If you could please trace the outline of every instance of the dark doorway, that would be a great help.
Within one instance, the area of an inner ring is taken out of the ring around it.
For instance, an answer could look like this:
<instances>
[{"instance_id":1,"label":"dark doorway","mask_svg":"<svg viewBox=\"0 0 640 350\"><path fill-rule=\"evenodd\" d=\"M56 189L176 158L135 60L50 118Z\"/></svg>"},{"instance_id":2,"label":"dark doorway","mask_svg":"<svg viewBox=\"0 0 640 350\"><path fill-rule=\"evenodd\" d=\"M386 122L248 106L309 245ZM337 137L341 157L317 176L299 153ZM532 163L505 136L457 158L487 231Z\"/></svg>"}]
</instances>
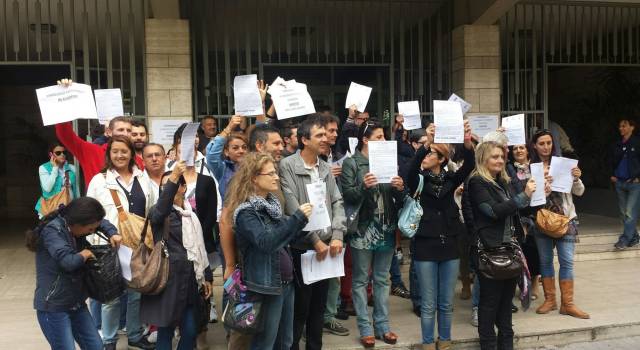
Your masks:
<instances>
[{"instance_id":1,"label":"dark doorway","mask_svg":"<svg viewBox=\"0 0 640 350\"><path fill-rule=\"evenodd\" d=\"M39 184L38 167L48 161L47 150L48 144L55 140L55 133L53 127L43 127L35 89L52 85L60 78L70 76L70 65L0 65L0 124L0 219L31 219L35 218L34 206L41 193Z\"/></svg>"},{"instance_id":2,"label":"dark doorway","mask_svg":"<svg viewBox=\"0 0 640 350\"><path fill-rule=\"evenodd\" d=\"M550 66L548 72L548 110L549 122L553 121L561 125L568 135L580 161L579 165L583 172L583 180L587 188L584 197L576 201L578 210L600 215L617 216L617 200L609 179L611 175L611 146L620 137L617 128L618 120L623 117L637 119L640 115L640 67L584 66Z\"/></svg>"}]
</instances>

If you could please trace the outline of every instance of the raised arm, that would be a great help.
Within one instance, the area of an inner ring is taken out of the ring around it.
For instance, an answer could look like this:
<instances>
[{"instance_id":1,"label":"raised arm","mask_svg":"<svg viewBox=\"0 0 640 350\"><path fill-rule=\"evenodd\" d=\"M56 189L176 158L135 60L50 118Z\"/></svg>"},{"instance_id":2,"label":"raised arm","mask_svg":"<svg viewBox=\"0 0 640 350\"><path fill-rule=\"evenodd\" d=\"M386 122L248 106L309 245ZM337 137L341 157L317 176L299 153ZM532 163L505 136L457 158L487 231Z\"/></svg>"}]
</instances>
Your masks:
<instances>
[{"instance_id":1,"label":"raised arm","mask_svg":"<svg viewBox=\"0 0 640 350\"><path fill-rule=\"evenodd\" d=\"M274 226L265 226L255 210L250 208L241 210L237 215L236 220L236 234L248 241L259 250L266 253L274 252L284 247L291 242L299 238L303 235L302 228L307 224L307 218L299 209L291 216L285 219L279 220Z\"/></svg>"}]
</instances>

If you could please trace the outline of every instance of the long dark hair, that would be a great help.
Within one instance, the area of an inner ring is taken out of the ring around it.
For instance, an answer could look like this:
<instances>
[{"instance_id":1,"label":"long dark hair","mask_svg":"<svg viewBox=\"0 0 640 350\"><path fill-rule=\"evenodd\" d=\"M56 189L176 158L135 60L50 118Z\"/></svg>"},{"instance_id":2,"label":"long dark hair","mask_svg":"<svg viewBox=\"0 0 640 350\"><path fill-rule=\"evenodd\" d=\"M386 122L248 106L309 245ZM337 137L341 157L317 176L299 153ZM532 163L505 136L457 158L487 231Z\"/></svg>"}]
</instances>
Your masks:
<instances>
[{"instance_id":1,"label":"long dark hair","mask_svg":"<svg viewBox=\"0 0 640 350\"><path fill-rule=\"evenodd\" d=\"M58 209L48 214L41 219L40 224L33 229L26 231L26 247L31 251L37 251L40 241L40 233L44 227L56 218L61 217L65 220L67 225L88 225L100 221L105 217L106 213L102 205L95 199L91 197L82 197L72 200L67 206L62 206Z\"/></svg>"},{"instance_id":2,"label":"long dark hair","mask_svg":"<svg viewBox=\"0 0 640 350\"><path fill-rule=\"evenodd\" d=\"M553 136L550 130L546 129L542 129L535 132L530 141L528 147L529 158L531 163L537 163L542 161L535 148L535 144L536 144L538 139L543 136L550 136L552 141L552 154L554 154L556 149L556 141Z\"/></svg>"},{"instance_id":3,"label":"long dark hair","mask_svg":"<svg viewBox=\"0 0 640 350\"><path fill-rule=\"evenodd\" d=\"M133 172L133 168L135 165L135 157L136 155L133 143L129 137L120 135L114 136L109 140L106 150L105 155L105 163L104 168L100 171L105 174L108 170L113 168L113 163L110 157L110 152L112 148L113 143L118 142L124 143L130 151L131 155L128 166L129 171Z\"/></svg>"},{"instance_id":4,"label":"long dark hair","mask_svg":"<svg viewBox=\"0 0 640 350\"><path fill-rule=\"evenodd\" d=\"M381 124L376 121L367 121L361 125L358 131L358 142L357 149L361 151L364 145L363 140L365 137L369 139L375 130L383 128Z\"/></svg>"}]
</instances>

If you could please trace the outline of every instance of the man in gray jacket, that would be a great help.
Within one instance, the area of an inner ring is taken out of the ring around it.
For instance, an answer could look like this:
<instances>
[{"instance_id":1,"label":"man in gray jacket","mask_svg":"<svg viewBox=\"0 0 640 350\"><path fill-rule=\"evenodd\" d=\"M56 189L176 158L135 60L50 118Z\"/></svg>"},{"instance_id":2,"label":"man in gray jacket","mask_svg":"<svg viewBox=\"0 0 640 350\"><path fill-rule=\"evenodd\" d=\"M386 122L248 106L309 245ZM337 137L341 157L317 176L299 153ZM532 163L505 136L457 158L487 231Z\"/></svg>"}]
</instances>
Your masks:
<instances>
[{"instance_id":1,"label":"man in gray jacket","mask_svg":"<svg viewBox=\"0 0 640 350\"><path fill-rule=\"evenodd\" d=\"M299 349L299 342L306 324L306 349L322 349L322 336L325 307L329 281L324 280L308 285L304 284L301 274L301 255L307 251L312 249L316 251L318 260L324 260L328 254L335 256L341 253L343 245L343 235L346 231L346 219L341 195L331 171L331 166L319 158L327 142L326 132L319 115L312 114L298 127L298 146L302 150L280 161L280 180L285 199L285 211L287 215L292 215L301 203L308 202L306 185L320 181L326 183L326 197L325 201L331 221L331 226L325 229L310 232L303 238L291 244L296 278L293 337L293 350Z\"/></svg>"}]
</instances>

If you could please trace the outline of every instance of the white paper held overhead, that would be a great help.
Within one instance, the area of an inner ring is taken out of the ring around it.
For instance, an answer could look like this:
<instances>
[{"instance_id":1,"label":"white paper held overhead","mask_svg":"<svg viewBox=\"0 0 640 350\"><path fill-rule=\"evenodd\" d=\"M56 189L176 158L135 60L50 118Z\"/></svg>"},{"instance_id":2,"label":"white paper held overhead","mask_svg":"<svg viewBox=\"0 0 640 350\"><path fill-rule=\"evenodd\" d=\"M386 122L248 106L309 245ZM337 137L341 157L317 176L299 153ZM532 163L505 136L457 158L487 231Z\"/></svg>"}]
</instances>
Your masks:
<instances>
[{"instance_id":1,"label":"white paper held overhead","mask_svg":"<svg viewBox=\"0 0 640 350\"><path fill-rule=\"evenodd\" d=\"M107 125L112 118L119 116L123 116L124 114L123 104L121 90L117 88L115 89L102 89L94 90L97 113L100 124Z\"/></svg>"},{"instance_id":2,"label":"white paper held overhead","mask_svg":"<svg viewBox=\"0 0 640 350\"><path fill-rule=\"evenodd\" d=\"M173 137L176 130L183 124L189 121L184 119L158 119L160 118L151 121L151 129L150 142L157 143L163 145L172 145L173 141Z\"/></svg>"},{"instance_id":3,"label":"white paper held overhead","mask_svg":"<svg viewBox=\"0 0 640 350\"><path fill-rule=\"evenodd\" d=\"M182 133L181 141L180 146L181 160L184 160L187 166L194 166L195 158L196 155L195 150L195 139L199 125L199 123L189 123L185 128Z\"/></svg>"},{"instance_id":4,"label":"white paper held overhead","mask_svg":"<svg viewBox=\"0 0 640 350\"><path fill-rule=\"evenodd\" d=\"M236 115L251 116L260 115L264 113L261 96L257 84L257 74L252 74L248 75L235 76L233 85L234 97L234 109Z\"/></svg>"},{"instance_id":5,"label":"white paper held overhead","mask_svg":"<svg viewBox=\"0 0 640 350\"><path fill-rule=\"evenodd\" d=\"M364 112L373 88L351 82L347 95L345 102L345 108L349 108L354 104L359 112Z\"/></svg>"},{"instance_id":6,"label":"white paper held overhead","mask_svg":"<svg viewBox=\"0 0 640 350\"><path fill-rule=\"evenodd\" d=\"M435 100L433 102L434 109L435 143L464 143L464 123L462 110L459 102Z\"/></svg>"},{"instance_id":7,"label":"white paper held overhead","mask_svg":"<svg viewBox=\"0 0 640 350\"><path fill-rule=\"evenodd\" d=\"M472 105L454 93L449 97L448 101L452 101L457 102L460 104L463 114L465 114L471 109Z\"/></svg>"},{"instance_id":8,"label":"white paper held overhead","mask_svg":"<svg viewBox=\"0 0 640 350\"><path fill-rule=\"evenodd\" d=\"M408 101L404 102L398 102L398 113L402 115L404 119L403 126L405 130L412 130L422 128L420 113L419 102L417 101Z\"/></svg>"},{"instance_id":9,"label":"white paper held overhead","mask_svg":"<svg viewBox=\"0 0 640 350\"><path fill-rule=\"evenodd\" d=\"M305 84L296 82L295 80L284 81L281 77L278 77L269 88L267 92L271 95L276 111L276 115L279 120L315 113L315 109L314 104Z\"/></svg>"},{"instance_id":10,"label":"white paper held overhead","mask_svg":"<svg viewBox=\"0 0 640 350\"><path fill-rule=\"evenodd\" d=\"M94 97L90 86L83 84L73 83L68 87L56 85L38 89L36 89L36 93L42 117L43 125L47 126L80 119L98 119Z\"/></svg>"},{"instance_id":11,"label":"white paper held overhead","mask_svg":"<svg viewBox=\"0 0 640 350\"><path fill-rule=\"evenodd\" d=\"M508 145L519 145L526 144L525 123L525 118L524 114L519 114L511 116L502 118L502 125L505 129L505 134L508 139Z\"/></svg>"}]
</instances>

